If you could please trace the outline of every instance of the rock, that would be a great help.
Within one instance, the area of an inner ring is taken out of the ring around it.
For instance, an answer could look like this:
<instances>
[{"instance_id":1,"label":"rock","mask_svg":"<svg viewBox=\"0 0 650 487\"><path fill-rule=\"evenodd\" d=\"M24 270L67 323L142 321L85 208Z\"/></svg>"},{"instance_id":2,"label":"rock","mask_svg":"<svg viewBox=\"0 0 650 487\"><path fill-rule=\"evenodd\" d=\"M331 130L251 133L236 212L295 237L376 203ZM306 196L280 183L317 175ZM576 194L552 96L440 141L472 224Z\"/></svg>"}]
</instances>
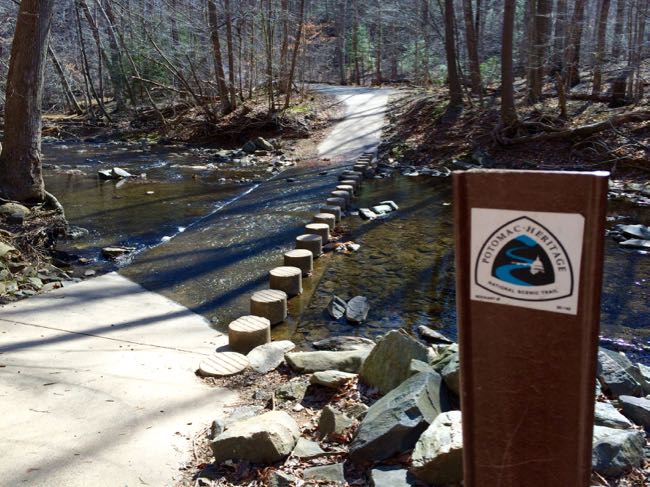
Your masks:
<instances>
[{"instance_id":1,"label":"rock","mask_svg":"<svg viewBox=\"0 0 650 487\"><path fill-rule=\"evenodd\" d=\"M310 380L311 384L319 385L333 389L337 389L357 376L355 374L333 370L329 371L320 371L313 374Z\"/></svg>"},{"instance_id":2,"label":"rock","mask_svg":"<svg viewBox=\"0 0 650 487\"><path fill-rule=\"evenodd\" d=\"M318 425L319 432L322 438L334 439L344 433L346 429L350 428L354 424L354 420L340 411L328 405L321 412Z\"/></svg>"},{"instance_id":3,"label":"rock","mask_svg":"<svg viewBox=\"0 0 650 487\"><path fill-rule=\"evenodd\" d=\"M437 373L420 373L406 380L372 405L360 425L349 450L351 459L356 462L379 461L413 448L421 434L441 412L449 410L449 399L441 378Z\"/></svg>"},{"instance_id":4,"label":"rock","mask_svg":"<svg viewBox=\"0 0 650 487\"><path fill-rule=\"evenodd\" d=\"M594 424L598 426L603 426L612 428L625 429L632 428L634 425L609 402L596 402L595 407L595 413Z\"/></svg>"},{"instance_id":5,"label":"rock","mask_svg":"<svg viewBox=\"0 0 650 487\"><path fill-rule=\"evenodd\" d=\"M77 240L85 237L89 235L89 231L87 229L80 227L71 225L66 232L66 238L73 240Z\"/></svg>"},{"instance_id":6,"label":"rock","mask_svg":"<svg viewBox=\"0 0 650 487\"><path fill-rule=\"evenodd\" d=\"M269 479L268 487L293 487L298 484L299 480L298 478L294 476L278 470L272 472Z\"/></svg>"},{"instance_id":7,"label":"rock","mask_svg":"<svg viewBox=\"0 0 650 487\"><path fill-rule=\"evenodd\" d=\"M400 209L399 208L397 204L393 201L392 200L388 200L386 201L382 201L381 200L380 205L385 205L389 206L392 210L392 211L396 211Z\"/></svg>"},{"instance_id":8,"label":"rock","mask_svg":"<svg viewBox=\"0 0 650 487\"><path fill-rule=\"evenodd\" d=\"M96 271L94 270L86 270L83 275L86 277L92 277L96 275Z\"/></svg>"},{"instance_id":9,"label":"rock","mask_svg":"<svg viewBox=\"0 0 650 487\"><path fill-rule=\"evenodd\" d=\"M379 215L383 215L389 213L393 211L392 207L388 205L376 205L378 206L374 206L370 209L376 214Z\"/></svg>"},{"instance_id":10,"label":"rock","mask_svg":"<svg viewBox=\"0 0 650 487\"><path fill-rule=\"evenodd\" d=\"M344 473L343 463L329 465L312 467L304 469L303 476L304 480L311 480L326 481L327 485L338 484L346 484Z\"/></svg>"},{"instance_id":11,"label":"rock","mask_svg":"<svg viewBox=\"0 0 650 487\"><path fill-rule=\"evenodd\" d=\"M433 356L428 347L411 337L402 329L390 331L381 339L365 361L360 373L360 378L368 384L378 389L381 393L385 394L399 385L410 376L411 361L414 359L429 363Z\"/></svg>"},{"instance_id":12,"label":"rock","mask_svg":"<svg viewBox=\"0 0 650 487\"><path fill-rule=\"evenodd\" d=\"M296 379L281 385L274 392L276 398L282 401L294 401L301 402L304 398L308 385L307 383L299 379Z\"/></svg>"},{"instance_id":13,"label":"rock","mask_svg":"<svg viewBox=\"0 0 650 487\"><path fill-rule=\"evenodd\" d=\"M212 440L221 434L229 427L238 422L243 421L258 416L264 412L264 408L261 406L238 406L228 413L223 412L223 413L212 421L210 432L210 440Z\"/></svg>"},{"instance_id":14,"label":"rock","mask_svg":"<svg viewBox=\"0 0 650 487\"><path fill-rule=\"evenodd\" d=\"M257 148L261 150L272 151L274 150L274 146L270 142L263 138L261 137L257 137L253 142L256 146Z\"/></svg>"},{"instance_id":15,"label":"rock","mask_svg":"<svg viewBox=\"0 0 650 487\"><path fill-rule=\"evenodd\" d=\"M295 447L291 454L301 459L308 459L320 456L321 454L326 453L320 447L318 443L301 437L299 438Z\"/></svg>"},{"instance_id":16,"label":"rock","mask_svg":"<svg viewBox=\"0 0 650 487\"><path fill-rule=\"evenodd\" d=\"M281 411L272 411L249 419L235 423L215 438L210 443L216 463L220 463L226 460L245 461L268 464L278 461L289 455L294 448L300 435L300 431L298 425L288 413Z\"/></svg>"},{"instance_id":17,"label":"rock","mask_svg":"<svg viewBox=\"0 0 650 487\"><path fill-rule=\"evenodd\" d=\"M619 403L622 409L622 413L636 424L645 428L646 430L650 430L650 399L633 397L631 396L622 395L618 397Z\"/></svg>"},{"instance_id":18,"label":"rock","mask_svg":"<svg viewBox=\"0 0 650 487\"><path fill-rule=\"evenodd\" d=\"M455 343L450 345L441 344L435 345L431 345L430 349L434 355L434 359L430 363L436 371L441 372L447 364L453 361L459 350L458 344Z\"/></svg>"},{"instance_id":19,"label":"rock","mask_svg":"<svg viewBox=\"0 0 650 487\"><path fill-rule=\"evenodd\" d=\"M339 319L345 315L347 305L345 301L337 296L333 296L329 304L328 305L327 310L330 316L335 320Z\"/></svg>"},{"instance_id":20,"label":"rock","mask_svg":"<svg viewBox=\"0 0 650 487\"><path fill-rule=\"evenodd\" d=\"M460 367L459 356L458 354L454 354L451 359L443 369L441 373L447 387L457 395L460 395Z\"/></svg>"},{"instance_id":21,"label":"rock","mask_svg":"<svg viewBox=\"0 0 650 487\"><path fill-rule=\"evenodd\" d=\"M243 145L242 149L245 153L249 154L253 154L257 149L257 145L256 145L255 141L250 140Z\"/></svg>"},{"instance_id":22,"label":"rock","mask_svg":"<svg viewBox=\"0 0 650 487\"><path fill-rule=\"evenodd\" d=\"M600 348L598 355L598 377L604 390L610 393L612 397L616 398L620 395L625 395L640 396L642 392L640 385L634 377L634 365L623 354L602 348Z\"/></svg>"},{"instance_id":23,"label":"rock","mask_svg":"<svg viewBox=\"0 0 650 487\"><path fill-rule=\"evenodd\" d=\"M619 246L626 248L642 250L650 250L650 240L634 239L631 239L620 242Z\"/></svg>"},{"instance_id":24,"label":"rock","mask_svg":"<svg viewBox=\"0 0 650 487\"><path fill-rule=\"evenodd\" d=\"M422 338L429 343L442 344L453 344L454 342L442 334L424 325L418 326L418 330Z\"/></svg>"},{"instance_id":25,"label":"rock","mask_svg":"<svg viewBox=\"0 0 650 487\"><path fill-rule=\"evenodd\" d=\"M347 303L346 311L345 315L347 320L352 323L357 324L363 323L366 319L370 308L367 298L360 296L356 296Z\"/></svg>"},{"instance_id":26,"label":"rock","mask_svg":"<svg viewBox=\"0 0 650 487\"><path fill-rule=\"evenodd\" d=\"M361 402L357 402L345 407L344 412L349 416L358 420L361 420L366 415L369 408L367 405Z\"/></svg>"},{"instance_id":27,"label":"rock","mask_svg":"<svg viewBox=\"0 0 650 487\"><path fill-rule=\"evenodd\" d=\"M367 338L351 336L337 336L328 338L315 342L312 344L315 348L320 350L343 351L348 351L373 348L376 343L372 340Z\"/></svg>"},{"instance_id":28,"label":"rock","mask_svg":"<svg viewBox=\"0 0 650 487\"><path fill-rule=\"evenodd\" d=\"M412 470L419 479L434 485L443 485L460 483L463 479L463 443L460 411L450 411L439 415L422 435L416 444L412 459Z\"/></svg>"},{"instance_id":29,"label":"rock","mask_svg":"<svg viewBox=\"0 0 650 487\"><path fill-rule=\"evenodd\" d=\"M354 373L358 373L364 361L370 352L370 349L365 348L351 351L325 351L303 352L290 352L285 355L285 359L290 367L299 372L306 373L311 373L319 371L336 370Z\"/></svg>"},{"instance_id":30,"label":"rock","mask_svg":"<svg viewBox=\"0 0 650 487\"><path fill-rule=\"evenodd\" d=\"M0 205L0 217L4 217L7 218L11 217L15 218L19 218L23 221L32 211L27 207L18 203L12 202L8 202Z\"/></svg>"},{"instance_id":31,"label":"rock","mask_svg":"<svg viewBox=\"0 0 650 487\"><path fill-rule=\"evenodd\" d=\"M617 225L616 229L622 232L627 238L633 239L650 240L650 228L646 226L639 224L634 225Z\"/></svg>"},{"instance_id":32,"label":"rock","mask_svg":"<svg viewBox=\"0 0 650 487\"><path fill-rule=\"evenodd\" d=\"M295 348L295 344L288 340L282 340L261 345L250 351L247 355L251 368L259 373L265 374L276 368L283 363L285 354Z\"/></svg>"},{"instance_id":33,"label":"rock","mask_svg":"<svg viewBox=\"0 0 650 487\"><path fill-rule=\"evenodd\" d=\"M125 170L118 167L113 167L111 173L114 179L128 178L132 177L132 174Z\"/></svg>"},{"instance_id":34,"label":"rock","mask_svg":"<svg viewBox=\"0 0 650 487\"><path fill-rule=\"evenodd\" d=\"M644 449L645 439L642 431L634 430L623 430L598 426L594 427L592 458L592 468L600 474L610 477L621 475L631 468L638 467L642 465L644 458Z\"/></svg>"},{"instance_id":35,"label":"rock","mask_svg":"<svg viewBox=\"0 0 650 487\"><path fill-rule=\"evenodd\" d=\"M436 372L431 365L425 362L416 359L412 359L409 368L409 376L415 375L421 372Z\"/></svg>"},{"instance_id":36,"label":"rock","mask_svg":"<svg viewBox=\"0 0 650 487\"><path fill-rule=\"evenodd\" d=\"M98 170L97 172L99 179L104 180L108 180L115 179L111 170Z\"/></svg>"},{"instance_id":37,"label":"rock","mask_svg":"<svg viewBox=\"0 0 650 487\"><path fill-rule=\"evenodd\" d=\"M378 215L374 212L371 210L367 208L360 208L359 210L359 214L363 220L371 220L376 219Z\"/></svg>"},{"instance_id":38,"label":"rock","mask_svg":"<svg viewBox=\"0 0 650 487\"><path fill-rule=\"evenodd\" d=\"M130 253L135 249L131 247L106 247L102 249L102 255L106 258L111 260L115 260L121 257Z\"/></svg>"},{"instance_id":39,"label":"rock","mask_svg":"<svg viewBox=\"0 0 650 487\"><path fill-rule=\"evenodd\" d=\"M18 255L18 250L14 247L1 241L0 242L0 258L7 256L7 257L11 256L7 254L13 254Z\"/></svg>"},{"instance_id":40,"label":"rock","mask_svg":"<svg viewBox=\"0 0 650 487\"><path fill-rule=\"evenodd\" d=\"M650 367L644 365L640 363L636 363L636 370L635 377L639 383L640 382L644 395L650 394Z\"/></svg>"},{"instance_id":41,"label":"rock","mask_svg":"<svg viewBox=\"0 0 650 487\"><path fill-rule=\"evenodd\" d=\"M407 470L398 466L381 466L371 470L370 477L372 487L406 487L415 486L416 482L411 473Z\"/></svg>"}]
</instances>

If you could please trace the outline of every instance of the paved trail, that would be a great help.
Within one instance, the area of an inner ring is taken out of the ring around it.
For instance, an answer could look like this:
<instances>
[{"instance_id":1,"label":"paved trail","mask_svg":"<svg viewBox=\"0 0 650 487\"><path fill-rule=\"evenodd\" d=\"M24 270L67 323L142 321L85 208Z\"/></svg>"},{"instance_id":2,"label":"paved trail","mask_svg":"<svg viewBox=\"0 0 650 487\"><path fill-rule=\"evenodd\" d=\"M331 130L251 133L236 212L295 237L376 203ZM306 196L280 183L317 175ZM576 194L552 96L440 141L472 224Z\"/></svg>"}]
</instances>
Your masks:
<instances>
[{"instance_id":1,"label":"paved trail","mask_svg":"<svg viewBox=\"0 0 650 487\"><path fill-rule=\"evenodd\" d=\"M319 148L320 156L332 159L332 169L326 177L318 174L322 169L294 169L258 187L168 242L144 254L120 275L114 273L0 308L0 484L10 486L24 485L58 487L172 485L181 461L188 456L190 438L212 418L220 406L235 399L234 392L207 387L192 374L202 356L213 351L222 339L197 312L226 322L229 315L247 310L249 293L265 286L268 269L280 263L283 249L292 247L293 239L334 184L339 163L373 149L378 144L387 92L379 90L321 87L317 88L335 95L347 106L347 116ZM295 177L296 183L286 183L286 177Z\"/></svg>"}]
</instances>

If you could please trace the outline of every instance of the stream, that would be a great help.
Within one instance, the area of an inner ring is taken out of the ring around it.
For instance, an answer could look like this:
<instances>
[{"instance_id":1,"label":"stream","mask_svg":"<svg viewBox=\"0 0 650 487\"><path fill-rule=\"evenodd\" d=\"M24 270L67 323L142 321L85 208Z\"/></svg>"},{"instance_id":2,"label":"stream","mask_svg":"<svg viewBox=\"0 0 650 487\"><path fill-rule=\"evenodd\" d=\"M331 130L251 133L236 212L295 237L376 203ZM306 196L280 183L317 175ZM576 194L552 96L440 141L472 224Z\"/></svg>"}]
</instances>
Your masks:
<instances>
[{"instance_id":1,"label":"stream","mask_svg":"<svg viewBox=\"0 0 650 487\"><path fill-rule=\"evenodd\" d=\"M92 143L44 144L46 186L63 203L70 223L90 230L88 236L61 245L61 249L89 261L86 265L73 267L77 277L89 269L112 270L116 265L101 258L101 247L121 245L137 248L132 257L118 266L121 274L186 306L209 319L215 328L224 331L230 321L248 312L250 293L268 287L268 270L282 263L282 253L293 247L293 241L334 186L345 159L354 158L377 142L379 135L362 128L361 143L355 150L353 133L340 146L345 158L330 141L320 148L333 158L325 166L292 167L279 174L271 174L265 165L215 164L212 152L183 146L161 147L146 144ZM426 176L412 177L396 175L387 179L367 181L355 205L364 208L385 200L394 200L401 209L385 218L367 222L354 215L342 223L347 237L362 246L352 254L329 254L317 260L313 277L304 281L305 294L290 301L290 319L274 329L274 338L290 338L305 349L314 341L332 335L347 334L374 337L400 326L416 333L418 325L431 326L456 339L455 319L453 233L450 179ZM650 256L624 249L607 238L601 324L601 335L635 344L625 351L634 359L650 366ZM331 320L324 310L334 293L345 300L360 294L369 298L371 309L367 322L358 327ZM650 208L635 207L621 202L610 202L609 222L650 224ZM98 180L95 171L118 166L134 174L147 173L147 178L119 182ZM383 116L374 98L347 109Z\"/></svg>"}]
</instances>

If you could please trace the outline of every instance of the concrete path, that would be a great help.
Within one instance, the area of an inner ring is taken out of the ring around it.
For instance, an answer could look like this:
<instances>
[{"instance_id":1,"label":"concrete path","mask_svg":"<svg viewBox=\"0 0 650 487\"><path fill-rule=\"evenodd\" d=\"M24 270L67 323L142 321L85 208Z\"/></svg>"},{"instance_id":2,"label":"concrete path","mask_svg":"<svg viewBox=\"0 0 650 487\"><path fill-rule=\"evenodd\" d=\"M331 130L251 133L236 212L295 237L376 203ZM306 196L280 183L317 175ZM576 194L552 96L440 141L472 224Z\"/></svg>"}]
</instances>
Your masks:
<instances>
[{"instance_id":1,"label":"concrete path","mask_svg":"<svg viewBox=\"0 0 650 487\"><path fill-rule=\"evenodd\" d=\"M181 461L190 457L191 438L212 418L220 406L235 399L235 393L205 386L193 375L201 357L216 348L220 339L201 317L159 295L149 292L125 278L114 273L0 308L0 485L13 486L161 486L172 485Z\"/></svg>"}]
</instances>

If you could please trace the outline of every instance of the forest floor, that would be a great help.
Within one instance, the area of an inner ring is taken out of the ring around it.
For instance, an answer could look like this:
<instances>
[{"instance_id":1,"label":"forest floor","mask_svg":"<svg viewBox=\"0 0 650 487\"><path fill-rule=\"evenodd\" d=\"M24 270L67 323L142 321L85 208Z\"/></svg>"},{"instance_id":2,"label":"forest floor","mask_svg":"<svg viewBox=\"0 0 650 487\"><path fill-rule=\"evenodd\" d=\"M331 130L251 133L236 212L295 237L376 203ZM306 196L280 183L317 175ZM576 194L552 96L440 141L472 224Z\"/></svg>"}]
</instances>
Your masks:
<instances>
[{"instance_id":1,"label":"forest floor","mask_svg":"<svg viewBox=\"0 0 650 487\"><path fill-rule=\"evenodd\" d=\"M587 78L573 89L567 103L567 120L560 119L558 101L553 85L546 85L546 94L542 102L531 105L525 103L525 83L520 79L516 84L517 111L524 136L515 142L499 140L496 130L499 123L500 100L498 87L488 87L482 101L475 97L460 110L447 109L448 90L444 87L435 87L430 89L406 88L397 91L391 101L389 115L390 122L384 136L382 151L385 157L406 165L460 168L456 161L496 168L566 170L610 170L614 178L646 180L650 174L650 120L610 126L585 137L568 134L572 129L605 121L623 113L634 111L647 114L650 104L647 97L639 103L611 109L606 102L577 99L588 96L590 84ZM564 131L567 135L553 140L536 140L536 135Z\"/></svg>"}]
</instances>

